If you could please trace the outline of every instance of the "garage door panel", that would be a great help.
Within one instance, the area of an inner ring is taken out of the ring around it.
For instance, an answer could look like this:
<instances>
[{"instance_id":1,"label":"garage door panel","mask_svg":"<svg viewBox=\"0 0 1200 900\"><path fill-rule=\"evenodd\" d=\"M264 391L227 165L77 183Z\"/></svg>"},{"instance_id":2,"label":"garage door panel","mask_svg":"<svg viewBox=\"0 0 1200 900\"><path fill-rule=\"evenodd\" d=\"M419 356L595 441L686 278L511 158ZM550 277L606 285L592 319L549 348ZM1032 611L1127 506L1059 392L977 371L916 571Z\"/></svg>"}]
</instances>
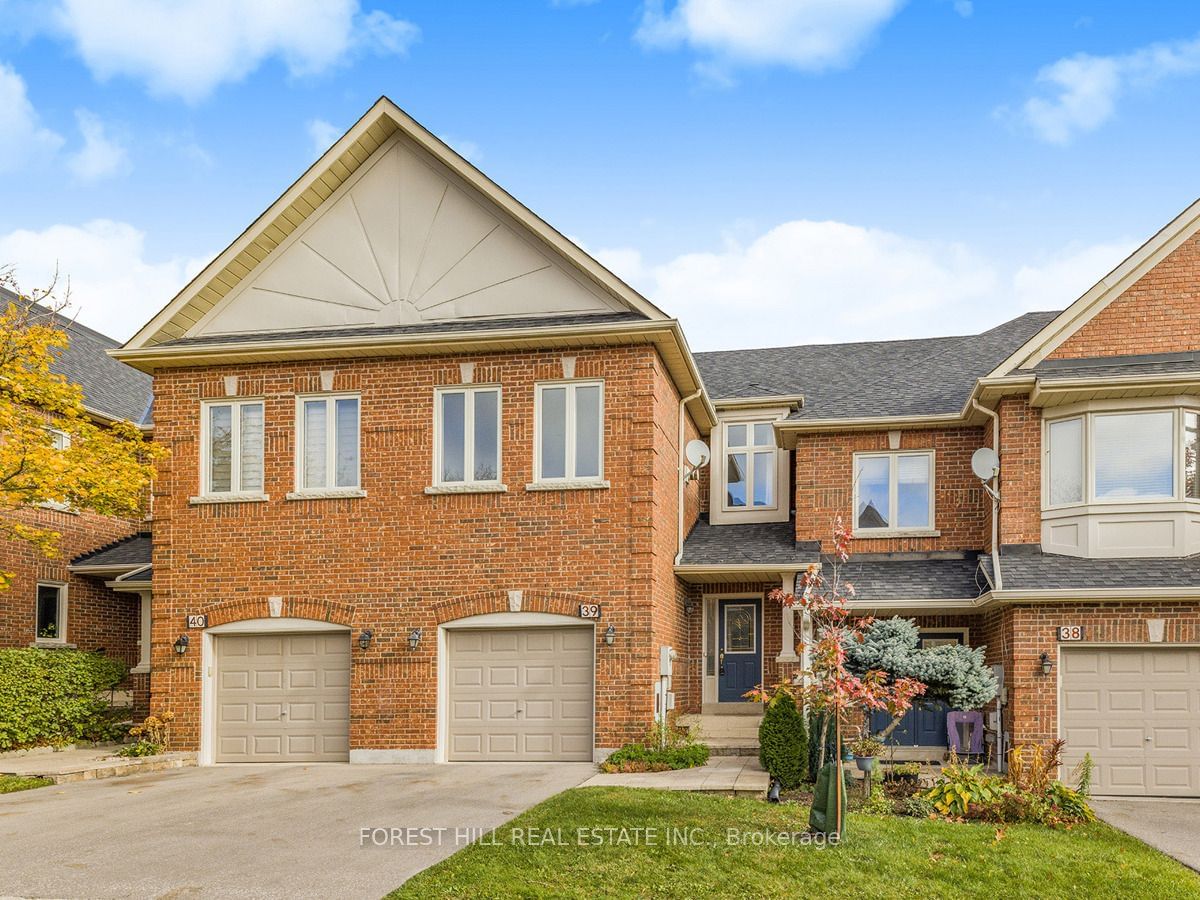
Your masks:
<instances>
[{"instance_id":1,"label":"garage door panel","mask_svg":"<svg viewBox=\"0 0 1200 900\"><path fill-rule=\"evenodd\" d=\"M1063 648L1060 729L1067 743L1063 770L1068 773L1088 752L1096 764L1094 791L1098 794L1129 795L1200 796L1200 649L1163 646L1081 649Z\"/></svg>"},{"instance_id":2,"label":"garage door panel","mask_svg":"<svg viewBox=\"0 0 1200 900\"><path fill-rule=\"evenodd\" d=\"M217 762L285 762L344 761L348 760L350 640L345 633L217 636L215 645L217 666L215 758Z\"/></svg>"},{"instance_id":3,"label":"garage door panel","mask_svg":"<svg viewBox=\"0 0 1200 900\"><path fill-rule=\"evenodd\" d=\"M591 626L478 630L449 630L447 637L448 696L447 755L453 761L510 760L552 761L560 759L591 760L592 751L593 632Z\"/></svg>"}]
</instances>

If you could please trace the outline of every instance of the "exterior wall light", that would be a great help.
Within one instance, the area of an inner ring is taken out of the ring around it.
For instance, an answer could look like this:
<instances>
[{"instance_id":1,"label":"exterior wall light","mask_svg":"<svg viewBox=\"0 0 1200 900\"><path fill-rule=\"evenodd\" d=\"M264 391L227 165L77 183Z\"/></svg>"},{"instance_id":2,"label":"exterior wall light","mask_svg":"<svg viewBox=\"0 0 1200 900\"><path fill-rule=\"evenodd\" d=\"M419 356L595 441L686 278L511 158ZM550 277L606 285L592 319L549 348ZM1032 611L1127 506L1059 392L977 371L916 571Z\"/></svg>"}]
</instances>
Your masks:
<instances>
[{"instance_id":1,"label":"exterior wall light","mask_svg":"<svg viewBox=\"0 0 1200 900\"><path fill-rule=\"evenodd\" d=\"M372 629L368 628L360 632L358 639L359 648L365 651L368 649L374 637L374 633Z\"/></svg>"},{"instance_id":2,"label":"exterior wall light","mask_svg":"<svg viewBox=\"0 0 1200 900\"><path fill-rule=\"evenodd\" d=\"M173 644L173 648L177 655L184 655L187 651L189 644L189 637L185 634L181 634Z\"/></svg>"},{"instance_id":3,"label":"exterior wall light","mask_svg":"<svg viewBox=\"0 0 1200 900\"><path fill-rule=\"evenodd\" d=\"M616 631L614 624L609 624L604 635L605 644L610 646L615 643Z\"/></svg>"},{"instance_id":4,"label":"exterior wall light","mask_svg":"<svg viewBox=\"0 0 1200 900\"><path fill-rule=\"evenodd\" d=\"M418 627L411 630L408 637L408 643L410 651L416 651L422 638L422 628Z\"/></svg>"},{"instance_id":5,"label":"exterior wall light","mask_svg":"<svg viewBox=\"0 0 1200 900\"><path fill-rule=\"evenodd\" d=\"M1044 676L1048 676L1052 670L1052 662L1049 656L1045 651L1040 654L1040 663L1041 671Z\"/></svg>"}]
</instances>

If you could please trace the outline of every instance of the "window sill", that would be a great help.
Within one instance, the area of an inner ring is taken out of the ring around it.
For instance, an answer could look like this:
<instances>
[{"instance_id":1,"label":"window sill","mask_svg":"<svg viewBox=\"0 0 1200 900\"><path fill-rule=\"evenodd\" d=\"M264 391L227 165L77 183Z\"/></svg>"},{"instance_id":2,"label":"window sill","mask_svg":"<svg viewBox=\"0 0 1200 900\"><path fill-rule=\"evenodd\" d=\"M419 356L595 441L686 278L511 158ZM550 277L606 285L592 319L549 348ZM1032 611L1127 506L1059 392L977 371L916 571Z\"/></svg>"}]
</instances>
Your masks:
<instances>
[{"instance_id":1,"label":"window sill","mask_svg":"<svg viewBox=\"0 0 1200 900\"><path fill-rule=\"evenodd\" d=\"M77 645L64 640L41 639L37 639L29 644L30 647L38 649L77 649Z\"/></svg>"},{"instance_id":2,"label":"window sill","mask_svg":"<svg viewBox=\"0 0 1200 900\"><path fill-rule=\"evenodd\" d=\"M891 538L934 538L942 536L940 530L934 529L863 529L852 531L854 539Z\"/></svg>"},{"instance_id":3,"label":"window sill","mask_svg":"<svg viewBox=\"0 0 1200 900\"><path fill-rule=\"evenodd\" d=\"M424 493L428 495L473 494L503 493L508 492L508 486L504 484L476 484L465 483L461 484L451 484L430 486L424 487Z\"/></svg>"},{"instance_id":4,"label":"window sill","mask_svg":"<svg viewBox=\"0 0 1200 900\"><path fill-rule=\"evenodd\" d=\"M194 505L228 504L233 503L250 503L265 502L269 501L269 495L264 493L232 493L228 494L199 495L189 498L189 504Z\"/></svg>"},{"instance_id":5,"label":"window sill","mask_svg":"<svg viewBox=\"0 0 1200 900\"><path fill-rule=\"evenodd\" d=\"M526 491L537 491L541 492L579 490L606 490L612 486L608 480L592 479L582 479L580 480L567 480L551 482L544 482L530 483L525 486Z\"/></svg>"},{"instance_id":6,"label":"window sill","mask_svg":"<svg viewBox=\"0 0 1200 900\"><path fill-rule=\"evenodd\" d=\"M40 509L59 512L76 516L80 515L79 510L68 504L48 501L35 505Z\"/></svg>"},{"instance_id":7,"label":"window sill","mask_svg":"<svg viewBox=\"0 0 1200 900\"><path fill-rule=\"evenodd\" d=\"M149 674L151 670L150 663L140 664L130 669L128 674L134 675L145 674Z\"/></svg>"},{"instance_id":8,"label":"window sill","mask_svg":"<svg viewBox=\"0 0 1200 900\"><path fill-rule=\"evenodd\" d=\"M329 499L353 499L364 498L368 495L365 490L356 488L348 489L308 490L289 492L285 495L285 500L290 501L318 500Z\"/></svg>"}]
</instances>

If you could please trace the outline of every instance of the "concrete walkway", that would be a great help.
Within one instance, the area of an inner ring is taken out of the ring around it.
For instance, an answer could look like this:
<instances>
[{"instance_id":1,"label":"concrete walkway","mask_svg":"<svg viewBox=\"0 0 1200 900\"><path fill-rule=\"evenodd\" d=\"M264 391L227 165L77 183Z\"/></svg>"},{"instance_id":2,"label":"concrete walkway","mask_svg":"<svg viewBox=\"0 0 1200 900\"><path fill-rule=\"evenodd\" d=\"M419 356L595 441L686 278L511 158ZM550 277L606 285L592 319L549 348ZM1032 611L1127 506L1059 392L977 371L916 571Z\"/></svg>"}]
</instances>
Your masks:
<instances>
[{"instance_id":1,"label":"concrete walkway","mask_svg":"<svg viewBox=\"0 0 1200 900\"><path fill-rule=\"evenodd\" d=\"M615 786L715 793L731 796L762 797L769 787L769 776L759 765L757 758L748 756L712 756L707 766L653 773L598 773L583 783L582 787L603 786Z\"/></svg>"},{"instance_id":2,"label":"concrete walkway","mask_svg":"<svg viewBox=\"0 0 1200 900\"><path fill-rule=\"evenodd\" d=\"M1114 798L1110 799L1092 799L1091 804L1098 817L1110 825L1133 836L1200 873L1200 800L1152 798Z\"/></svg>"},{"instance_id":3,"label":"concrete walkway","mask_svg":"<svg viewBox=\"0 0 1200 900\"><path fill-rule=\"evenodd\" d=\"M60 784L78 781L99 779L192 766L196 765L196 753L168 753L150 757L130 758L116 756L119 745L85 748L73 748L60 750L42 749L22 753L6 754L0 758L0 775L13 775L27 777L43 777Z\"/></svg>"},{"instance_id":4,"label":"concrete walkway","mask_svg":"<svg viewBox=\"0 0 1200 900\"><path fill-rule=\"evenodd\" d=\"M212 898L377 900L415 874L535 804L586 779L595 769L591 763L387 765L248 765L204 767L47 787L0 796L0 896L71 898L165 898L199 900Z\"/></svg>"}]
</instances>

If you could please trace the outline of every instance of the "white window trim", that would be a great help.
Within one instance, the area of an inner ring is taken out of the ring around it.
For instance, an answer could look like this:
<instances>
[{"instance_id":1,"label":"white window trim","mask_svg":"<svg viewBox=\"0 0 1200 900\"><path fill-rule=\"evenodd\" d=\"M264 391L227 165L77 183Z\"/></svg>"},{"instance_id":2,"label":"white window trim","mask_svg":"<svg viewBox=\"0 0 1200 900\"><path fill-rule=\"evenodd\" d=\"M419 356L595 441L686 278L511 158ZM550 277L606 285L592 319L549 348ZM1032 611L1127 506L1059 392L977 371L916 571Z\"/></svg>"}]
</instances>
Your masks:
<instances>
[{"instance_id":1,"label":"white window trim","mask_svg":"<svg viewBox=\"0 0 1200 900\"><path fill-rule=\"evenodd\" d=\"M1200 400L1181 397L1165 404L1160 400L1151 405L1145 402L1125 401L1125 405L1115 406L1110 403L1077 404L1044 418L1042 424L1041 484L1043 512L1074 510L1153 507L1165 504L1200 504L1200 499L1186 497L1185 482L1186 413L1200 413ZM1096 418L1105 416L1154 413L1171 413L1173 417L1173 492L1171 496L1101 499L1095 495L1095 464L1094 423ZM1050 504L1050 425L1073 419L1082 419L1083 496L1080 501L1058 504Z\"/></svg>"},{"instance_id":2,"label":"white window trim","mask_svg":"<svg viewBox=\"0 0 1200 900\"><path fill-rule=\"evenodd\" d=\"M710 469L710 493L709 516L712 524L783 522L789 519L793 499L792 495L791 474L789 470L790 454L776 445L776 464L775 505L771 507L730 507L726 505L727 483L727 454L725 436L727 425L746 424L750 429L755 423L772 425L789 414L791 408L784 407L758 408L722 413L718 425L711 431L712 449L712 463Z\"/></svg>"},{"instance_id":3,"label":"white window trim","mask_svg":"<svg viewBox=\"0 0 1200 900\"><path fill-rule=\"evenodd\" d=\"M773 426L773 420L759 418L750 420L736 421L724 421L721 425L722 436L721 477L723 484L720 497L722 511L727 514L737 515L743 512L773 512L779 509L780 502L780 492L778 465L778 448L774 441L768 445L758 446L753 443L754 426L762 424ZM773 452L775 456L775 481L773 487L773 503L760 506L753 504L753 498L756 468L752 460L753 454L762 452ZM746 479L746 496L748 503L744 506L732 506L728 504L728 457L735 452L743 453L747 456ZM735 447L730 444L728 436L730 427L746 427L747 443Z\"/></svg>"},{"instance_id":4,"label":"white window trim","mask_svg":"<svg viewBox=\"0 0 1200 900\"><path fill-rule=\"evenodd\" d=\"M50 580L38 580L36 584L34 602L35 600L34 643L39 644L68 644L68 620L69 604L68 600L69 588L68 583ZM58 591L58 598L57 621L60 633L54 637L42 637L38 632L37 609L37 590L43 587L55 587Z\"/></svg>"},{"instance_id":5,"label":"white window trim","mask_svg":"<svg viewBox=\"0 0 1200 900\"><path fill-rule=\"evenodd\" d=\"M62 446L53 448L58 452L63 452L71 447L71 439L69 433L57 427L48 425L44 428L51 436L52 440L56 438L61 438ZM37 504L40 508L74 514L79 514L69 503L54 501L46 501Z\"/></svg>"},{"instance_id":6,"label":"white window trim","mask_svg":"<svg viewBox=\"0 0 1200 900\"><path fill-rule=\"evenodd\" d=\"M853 454L852 469L853 484L851 517L854 537L870 538L877 537L940 537L940 532L936 527L936 451L932 449L914 450L857 452ZM858 526L859 488L859 460L867 458L889 458L889 499L890 513L894 518L898 517L898 458L907 456L928 456L930 477L929 492L928 525L908 527L892 526L884 528L862 528Z\"/></svg>"},{"instance_id":7,"label":"white window trim","mask_svg":"<svg viewBox=\"0 0 1200 900\"><path fill-rule=\"evenodd\" d=\"M269 499L265 489L266 467L266 406L264 397L229 397L202 401L200 411L200 449L199 494L189 499L191 503L251 502ZM240 445L241 429L240 408L244 405L260 405L263 409L263 491L241 491L237 489L240 483L241 449ZM231 489L227 491L214 491L211 486L211 474L210 409L218 406L230 406L232 435L231 442Z\"/></svg>"},{"instance_id":8,"label":"white window trim","mask_svg":"<svg viewBox=\"0 0 1200 900\"><path fill-rule=\"evenodd\" d=\"M434 390L433 472L432 489L427 489L428 493L500 492L508 490L503 483L503 393L500 384L445 385ZM475 394L482 392L495 392L497 396L497 473L494 479L479 480L474 478L474 428ZM464 481L446 481L442 477L443 396L457 393L464 394Z\"/></svg>"},{"instance_id":9,"label":"white window trim","mask_svg":"<svg viewBox=\"0 0 1200 900\"><path fill-rule=\"evenodd\" d=\"M323 393L297 394L295 403L294 456L294 490L287 493L286 500L331 499L365 497L366 493L362 488L363 455L362 450L362 427L363 407L361 395L355 392ZM304 482L304 403L323 399L326 403L326 473L328 482L336 481L336 400L353 399L358 402L358 449L357 484L342 486L305 487Z\"/></svg>"},{"instance_id":10,"label":"white window trim","mask_svg":"<svg viewBox=\"0 0 1200 900\"><path fill-rule=\"evenodd\" d=\"M604 479L605 431L605 417L606 409L605 384L603 379L571 379L539 382L535 383L534 414L534 481L525 487L531 491L544 490L609 488L609 482ZM568 387L565 428L566 467L564 477L543 477L541 472L542 422L542 395L544 390L557 387ZM599 469L597 476L576 477L576 419L574 395L578 387L596 386L600 387L599 406L598 453Z\"/></svg>"}]
</instances>

